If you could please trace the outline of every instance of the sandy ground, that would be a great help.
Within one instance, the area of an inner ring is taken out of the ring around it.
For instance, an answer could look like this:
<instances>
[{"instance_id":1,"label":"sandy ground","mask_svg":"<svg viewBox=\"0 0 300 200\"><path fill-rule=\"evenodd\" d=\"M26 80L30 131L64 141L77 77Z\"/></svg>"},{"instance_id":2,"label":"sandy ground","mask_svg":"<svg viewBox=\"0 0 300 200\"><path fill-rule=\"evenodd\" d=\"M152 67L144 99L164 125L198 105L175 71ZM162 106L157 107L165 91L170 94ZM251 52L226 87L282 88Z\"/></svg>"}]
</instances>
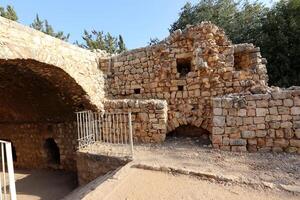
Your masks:
<instances>
[{"instance_id":1,"label":"sandy ground","mask_svg":"<svg viewBox=\"0 0 300 200\"><path fill-rule=\"evenodd\" d=\"M178 169L184 169L190 171L199 171L203 173L212 174L216 175L220 177L224 177L235 180L239 182L256 183L271 183L275 185L291 185L300 187L300 155L296 154L278 153L270 153L266 152L260 153L241 153L221 151L215 149L203 147L198 141L190 138L171 138L162 144L150 145L135 145L135 162L151 166L170 167Z\"/></svg>"},{"instance_id":2,"label":"sandy ground","mask_svg":"<svg viewBox=\"0 0 300 200\"><path fill-rule=\"evenodd\" d=\"M46 200L56 200L60 199L72 191L76 186L76 177L73 173L69 173L61 171L39 170L15 170L15 175L17 195L17 200L39 200L37 199Z\"/></svg>"},{"instance_id":3,"label":"sandy ground","mask_svg":"<svg viewBox=\"0 0 300 200\"><path fill-rule=\"evenodd\" d=\"M220 151L203 145L200 140L188 138L170 138L162 144L147 144L135 145L134 150L134 161L124 167L111 177L97 179L88 186L80 189L80 192L74 192L66 198L67 200L80 199L92 200L99 199L115 200L148 199L218 199L216 200L229 199L249 200L256 199L300 199L300 156L296 154L276 153L270 153L266 152L260 153L241 153ZM215 178L204 179L203 174ZM167 171L173 169L178 173L175 174ZM151 169L156 171L144 170Z\"/></svg>"},{"instance_id":4,"label":"sandy ground","mask_svg":"<svg viewBox=\"0 0 300 200\"><path fill-rule=\"evenodd\" d=\"M131 168L125 172L128 174L124 177L117 180L109 180L87 195L84 199L89 200L103 199L104 200L147 200L151 199L160 200L168 200L170 199L175 200L179 199L190 200L207 200L211 199L222 200L228 199L235 200L250 200L254 199L259 200L282 200L286 199L293 200L299 199L300 197L287 192L281 191L252 188L238 185L228 185L202 180L186 175L176 175L168 173L138 169L134 168Z\"/></svg>"}]
</instances>

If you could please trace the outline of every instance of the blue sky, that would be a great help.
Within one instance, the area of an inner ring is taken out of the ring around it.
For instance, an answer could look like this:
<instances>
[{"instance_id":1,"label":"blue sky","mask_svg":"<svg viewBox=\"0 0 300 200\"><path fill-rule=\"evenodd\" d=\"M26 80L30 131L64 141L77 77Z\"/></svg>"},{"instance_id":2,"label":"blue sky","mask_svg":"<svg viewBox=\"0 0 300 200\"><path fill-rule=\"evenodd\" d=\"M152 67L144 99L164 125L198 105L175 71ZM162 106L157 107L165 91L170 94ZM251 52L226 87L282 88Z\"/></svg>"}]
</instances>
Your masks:
<instances>
[{"instance_id":1,"label":"blue sky","mask_svg":"<svg viewBox=\"0 0 300 200\"><path fill-rule=\"evenodd\" d=\"M149 41L150 37L157 37L161 40L169 34L168 29L173 22L177 19L180 9L188 0L102 0L87 0L83 1L69 0L0 0L0 6L12 5L15 9L19 17L19 22L26 25L31 24L37 12L42 19L47 19L54 29L63 31L71 34L70 39L70 43L77 40L81 41L81 36L84 29L90 30L94 29L109 32L116 36L120 33L124 38L126 44L129 49L145 46ZM192 4L200 0L189 0Z\"/></svg>"}]
</instances>

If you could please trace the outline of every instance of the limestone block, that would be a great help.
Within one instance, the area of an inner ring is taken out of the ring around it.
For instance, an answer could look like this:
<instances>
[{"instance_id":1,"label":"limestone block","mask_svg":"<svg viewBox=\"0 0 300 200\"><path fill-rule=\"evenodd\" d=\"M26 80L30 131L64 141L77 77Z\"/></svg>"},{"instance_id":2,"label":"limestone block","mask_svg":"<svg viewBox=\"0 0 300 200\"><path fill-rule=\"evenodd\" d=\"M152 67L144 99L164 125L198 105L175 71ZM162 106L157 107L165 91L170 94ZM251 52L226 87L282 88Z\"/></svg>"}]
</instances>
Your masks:
<instances>
[{"instance_id":1,"label":"limestone block","mask_svg":"<svg viewBox=\"0 0 300 200\"><path fill-rule=\"evenodd\" d=\"M230 145L235 146L245 146L247 144L247 140L243 139L230 139Z\"/></svg>"},{"instance_id":2,"label":"limestone block","mask_svg":"<svg viewBox=\"0 0 300 200\"><path fill-rule=\"evenodd\" d=\"M219 126L220 127L225 126L225 117L221 116L215 116L213 119L213 125L215 126Z\"/></svg>"},{"instance_id":3,"label":"limestone block","mask_svg":"<svg viewBox=\"0 0 300 200\"><path fill-rule=\"evenodd\" d=\"M290 141L290 145L294 147L300 148L300 140L298 139L291 139Z\"/></svg>"},{"instance_id":4,"label":"limestone block","mask_svg":"<svg viewBox=\"0 0 300 200\"><path fill-rule=\"evenodd\" d=\"M274 142L274 146L277 147L287 147L289 145L289 141L284 139L275 139Z\"/></svg>"},{"instance_id":5,"label":"limestone block","mask_svg":"<svg viewBox=\"0 0 300 200\"><path fill-rule=\"evenodd\" d=\"M283 105L288 107L292 107L294 103L292 99L284 99L283 101Z\"/></svg>"},{"instance_id":6,"label":"limestone block","mask_svg":"<svg viewBox=\"0 0 300 200\"><path fill-rule=\"evenodd\" d=\"M220 135L224 133L224 128L217 127L213 127L212 130L212 134L215 135Z\"/></svg>"},{"instance_id":7,"label":"limestone block","mask_svg":"<svg viewBox=\"0 0 300 200\"><path fill-rule=\"evenodd\" d=\"M257 116L266 116L269 112L269 110L265 108L256 108L256 112Z\"/></svg>"},{"instance_id":8,"label":"limestone block","mask_svg":"<svg viewBox=\"0 0 300 200\"><path fill-rule=\"evenodd\" d=\"M213 110L213 114L216 115L222 115L222 108L214 108Z\"/></svg>"},{"instance_id":9,"label":"limestone block","mask_svg":"<svg viewBox=\"0 0 300 200\"><path fill-rule=\"evenodd\" d=\"M291 110L291 114L294 115L300 115L300 107L292 107Z\"/></svg>"},{"instance_id":10,"label":"limestone block","mask_svg":"<svg viewBox=\"0 0 300 200\"><path fill-rule=\"evenodd\" d=\"M267 131L265 130L257 130L256 133L256 137L261 138L266 137L267 133Z\"/></svg>"},{"instance_id":11,"label":"limestone block","mask_svg":"<svg viewBox=\"0 0 300 200\"><path fill-rule=\"evenodd\" d=\"M255 135L255 131L243 131L241 132L242 138L248 139L253 138L254 138L256 134Z\"/></svg>"}]
</instances>

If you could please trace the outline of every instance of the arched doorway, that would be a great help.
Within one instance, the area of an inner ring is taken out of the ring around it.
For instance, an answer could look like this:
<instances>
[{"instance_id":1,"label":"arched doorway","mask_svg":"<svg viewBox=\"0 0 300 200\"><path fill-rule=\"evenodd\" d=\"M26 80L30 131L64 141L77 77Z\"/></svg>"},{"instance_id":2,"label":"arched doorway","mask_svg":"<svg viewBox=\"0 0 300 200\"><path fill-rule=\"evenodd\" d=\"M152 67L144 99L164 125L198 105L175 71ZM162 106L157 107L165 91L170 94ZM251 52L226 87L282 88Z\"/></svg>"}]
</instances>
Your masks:
<instances>
[{"instance_id":1,"label":"arched doorway","mask_svg":"<svg viewBox=\"0 0 300 200\"><path fill-rule=\"evenodd\" d=\"M46 155L46 160L48 165L59 165L60 163L60 152L59 148L57 144L54 140L53 138L50 138L46 139L44 144L44 148Z\"/></svg>"},{"instance_id":2,"label":"arched doorway","mask_svg":"<svg viewBox=\"0 0 300 200\"><path fill-rule=\"evenodd\" d=\"M211 133L207 130L203 128L194 126L192 125L181 125L174 130L168 133L167 136L167 140L173 139L176 138L179 140L185 138L192 138L190 139L196 142L200 145L203 146L203 145L208 146L212 144L211 141Z\"/></svg>"}]
</instances>

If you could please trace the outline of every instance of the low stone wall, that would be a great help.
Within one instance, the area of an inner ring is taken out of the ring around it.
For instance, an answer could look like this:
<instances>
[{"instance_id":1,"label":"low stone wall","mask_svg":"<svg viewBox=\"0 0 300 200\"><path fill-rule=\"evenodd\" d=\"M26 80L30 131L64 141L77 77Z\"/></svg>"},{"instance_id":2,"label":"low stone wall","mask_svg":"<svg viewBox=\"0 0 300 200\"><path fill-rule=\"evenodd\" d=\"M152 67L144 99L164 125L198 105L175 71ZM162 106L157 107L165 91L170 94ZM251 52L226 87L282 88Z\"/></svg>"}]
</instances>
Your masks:
<instances>
[{"instance_id":1,"label":"low stone wall","mask_svg":"<svg viewBox=\"0 0 300 200\"><path fill-rule=\"evenodd\" d=\"M165 100L140 100L125 99L121 100L108 100L104 102L104 107L106 111L113 112L125 112L132 111L133 133L133 138L135 142L163 142L165 138L167 130L167 113L168 109L167 104Z\"/></svg>"},{"instance_id":2,"label":"low stone wall","mask_svg":"<svg viewBox=\"0 0 300 200\"><path fill-rule=\"evenodd\" d=\"M284 90L282 91L274 91L266 94L246 95L231 95L213 99L213 118L212 139L213 147L223 149L221 150L242 151L247 151L256 152L254 151L295 152L300 153L300 90Z\"/></svg>"},{"instance_id":3,"label":"low stone wall","mask_svg":"<svg viewBox=\"0 0 300 200\"><path fill-rule=\"evenodd\" d=\"M9 124L0 124L0 139L12 142L13 147L15 152L16 158L14 162L15 167L20 168L56 168L73 171L76 171L75 155L76 149L76 132L77 130L75 124L66 123L62 124L46 123L27 123L17 124L13 123ZM60 157L60 164L56 165L48 162L47 150L45 147L45 143L48 138L53 138L59 149Z\"/></svg>"},{"instance_id":4,"label":"low stone wall","mask_svg":"<svg viewBox=\"0 0 300 200\"><path fill-rule=\"evenodd\" d=\"M101 155L97 155L84 152L77 152L76 158L77 162L77 169L78 181L79 185L84 185L100 176L102 176L112 171L117 169L118 167L123 166L129 162L127 159L114 157L105 156Z\"/></svg>"}]
</instances>

